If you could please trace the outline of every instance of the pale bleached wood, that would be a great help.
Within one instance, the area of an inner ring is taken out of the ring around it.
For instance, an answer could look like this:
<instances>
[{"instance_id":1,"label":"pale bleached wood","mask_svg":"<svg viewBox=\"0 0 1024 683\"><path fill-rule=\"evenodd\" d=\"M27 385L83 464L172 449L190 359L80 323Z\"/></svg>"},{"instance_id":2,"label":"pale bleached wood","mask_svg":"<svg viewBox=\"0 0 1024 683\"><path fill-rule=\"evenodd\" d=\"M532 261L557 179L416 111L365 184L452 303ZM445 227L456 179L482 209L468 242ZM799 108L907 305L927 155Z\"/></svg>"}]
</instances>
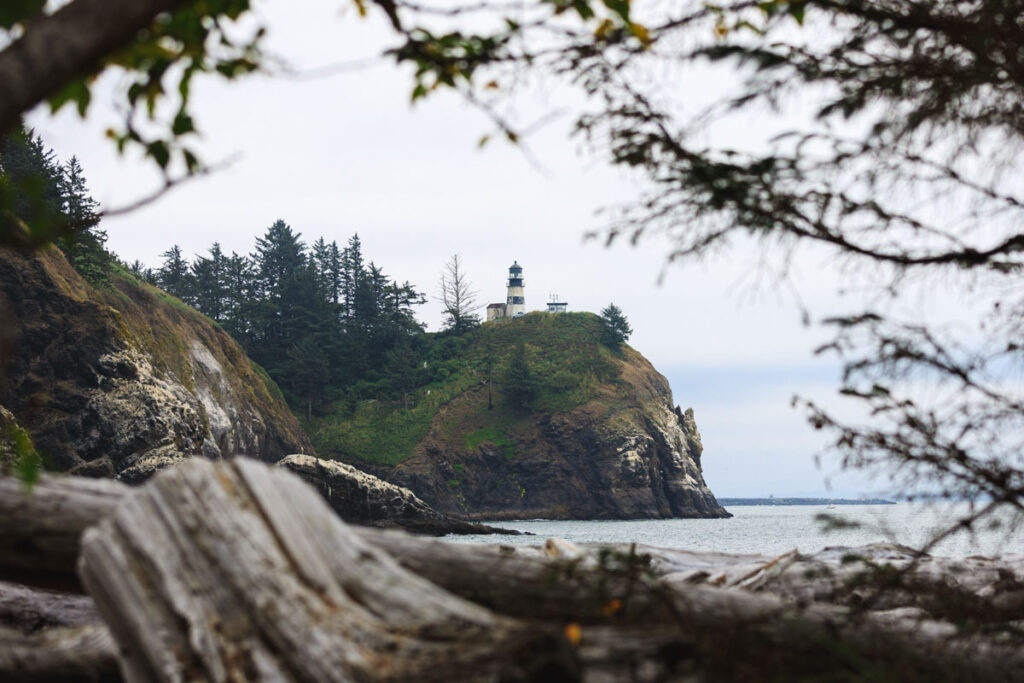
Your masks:
<instances>
[{"instance_id":1,"label":"pale bleached wood","mask_svg":"<svg viewBox=\"0 0 1024 683\"><path fill-rule=\"evenodd\" d=\"M82 544L80 575L121 647L123 671L127 681L228 680L304 680L308 681L493 679L530 680L543 673L571 675L575 663L559 631L501 617L445 591L406 570L384 552L361 539L332 513L319 496L293 475L253 461L210 462L195 460L163 473L126 499L114 514L86 532Z\"/></svg>"},{"instance_id":2,"label":"pale bleached wood","mask_svg":"<svg viewBox=\"0 0 1024 683\"><path fill-rule=\"evenodd\" d=\"M84 529L111 513L129 489L115 481L45 475L31 489L16 477L0 477L0 579L38 586L80 590L74 567L78 554L80 537Z\"/></svg>"},{"instance_id":3,"label":"pale bleached wood","mask_svg":"<svg viewBox=\"0 0 1024 683\"><path fill-rule=\"evenodd\" d=\"M160 476L124 503L91 537L82 568L123 649L123 667L130 680L228 680L231 675L264 680L480 679L496 674L536 679L539 668L571 677L577 664L589 680L660 680L693 674L709 680L745 680L763 675L818 676L841 670L863 676L864 663L919 680L1018 680L1024 671L1024 652L1012 621L972 633L937 619L914 592L863 616L835 603L849 603L852 566L840 560L851 551L899 569L914 559L908 552L878 547L831 552L808 558L789 553L775 558L630 547L607 550L555 541L542 548L463 545L343 525L303 483L255 463L203 463ZM1021 578L1017 559L929 559L912 566L911 578L942 578L970 598L1004 597L1012 605ZM566 624L576 624L580 635L575 663L559 634ZM510 616L541 623L539 636ZM105 507L93 505L94 522ZM850 661L832 661L839 651Z\"/></svg>"},{"instance_id":4,"label":"pale bleached wood","mask_svg":"<svg viewBox=\"0 0 1024 683\"><path fill-rule=\"evenodd\" d=\"M92 600L88 596L28 587L20 584L0 582L0 626L28 633L58 626L69 627L100 623L100 619Z\"/></svg>"},{"instance_id":5,"label":"pale bleached wood","mask_svg":"<svg viewBox=\"0 0 1024 683\"><path fill-rule=\"evenodd\" d=\"M32 634L25 634L14 630L0 629L0 680L24 683L104 683L121 681L115 646L109 631L101 623L81 626L49 628Z\"/></svg>"}]
</instances>

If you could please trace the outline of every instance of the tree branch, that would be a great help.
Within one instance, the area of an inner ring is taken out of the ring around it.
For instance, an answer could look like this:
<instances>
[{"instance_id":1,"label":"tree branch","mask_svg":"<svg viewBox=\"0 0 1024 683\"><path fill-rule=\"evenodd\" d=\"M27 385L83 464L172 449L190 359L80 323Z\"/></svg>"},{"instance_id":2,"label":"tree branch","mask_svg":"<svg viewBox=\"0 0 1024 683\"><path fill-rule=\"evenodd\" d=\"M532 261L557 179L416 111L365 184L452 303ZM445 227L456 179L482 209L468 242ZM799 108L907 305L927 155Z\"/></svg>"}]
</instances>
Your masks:
<instances>
[{"instance_id":1,"label":"tree branch","mask_svg":"<svg viewBox=\"0 0 1024 683\"><path fill-rule=\"evenodd\" d=\"M39 18L26 28L24 35L0 53L0 134L15 127L23 113L56 92L71 79L86 75L99 66L102 58L128 43L137 32L144 28L159 14L187 4L188 0L75 0L52 14Z\"/></svg>"}]
</instances>

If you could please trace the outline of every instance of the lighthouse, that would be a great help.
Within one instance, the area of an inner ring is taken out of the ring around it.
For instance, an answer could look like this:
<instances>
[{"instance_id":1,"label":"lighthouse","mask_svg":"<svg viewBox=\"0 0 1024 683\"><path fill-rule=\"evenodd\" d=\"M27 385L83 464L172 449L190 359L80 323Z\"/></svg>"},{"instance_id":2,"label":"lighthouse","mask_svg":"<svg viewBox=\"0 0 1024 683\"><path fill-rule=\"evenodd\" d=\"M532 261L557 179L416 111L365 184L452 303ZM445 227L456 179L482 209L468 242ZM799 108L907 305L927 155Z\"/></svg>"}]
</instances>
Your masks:
<instances>
[{"instance_id":1,"label":"lighthouse","mask_svg":"<svg viewBox=\"0 0 1024 683\"><path fill-rule=\"evenodd\" d=\"M525 306L524 283L522 275L523 269L516 260L509 268L509 273L507 285L506 316L511 318L525 315Z\"/></svg>"}]
</instances>

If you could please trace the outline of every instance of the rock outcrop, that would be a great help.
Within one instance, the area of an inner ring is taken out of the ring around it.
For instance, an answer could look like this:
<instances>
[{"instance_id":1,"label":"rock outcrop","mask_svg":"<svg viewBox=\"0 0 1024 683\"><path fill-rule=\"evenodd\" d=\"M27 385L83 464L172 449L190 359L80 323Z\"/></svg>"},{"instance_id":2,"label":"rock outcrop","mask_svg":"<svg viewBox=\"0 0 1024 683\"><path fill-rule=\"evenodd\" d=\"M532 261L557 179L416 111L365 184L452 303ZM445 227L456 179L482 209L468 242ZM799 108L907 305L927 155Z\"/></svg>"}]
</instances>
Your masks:
<instances>
[{"instance_id":1,"label":"rock outcrop","mask_svg":"<svg viewBox=\"0 0 1024 683\"><path fill-rule=\"evenodd\" d=\"M313 452L312 446L268 377L249 361L242 349L217 325L174 298L123 273L113 273L109 288L92 288L78 276L56 248L31 253L0 250L0 295L2 320L5 380L0 387L0 404L10 410L52 468L92 476L116 476L128 482L139 482L164 466L194 455L215 458L245 454L271 463L293 452Z\"/></svg>"},{"instance_id":2,"label":"rock outcrop","mask_svg":"<svg viewBox=\"0 0 1024 683\"><path fill-rule=\"evenodd\" d=\"M586 352L594 371L583 373L588 386L583 400L559 410L536 409L518 412L504 409L500 385L494 387L494 410L488 409L487 384L479 381L441 407L412 456L394 467L373 469L377 475L408 488L439 511L479 520L540 518L563 519L630 519L687 517L728 517L704 481L701 464L703 447L692 409L683 411L674 404L669 383L640 353L626 346L616 353L599 347L590 328L597 318L586 314L550 316L545 321L532 314L481 333L517 335L529 346L535 367L565 367ZM553 339L569 339L565 350L553 349ZM499 337L491 342L494 347L506 341Z\"/></svg>"},{"instance_id":3,"label":"rock outcrop","mask_svg":"<svg viewBox=\"0 0 1024 683\"><path fill-rule=\"evenodd\" d=\"M384 481L344 463L322 460L308 455L292 454L277 462L278 466L291 470L316 488L336 513L346 522L382 528L400 528L417 533L430 535L508 533L515 534L516 532L458 520L434 510L407 489Z\"/></svg>"}]
</instances>

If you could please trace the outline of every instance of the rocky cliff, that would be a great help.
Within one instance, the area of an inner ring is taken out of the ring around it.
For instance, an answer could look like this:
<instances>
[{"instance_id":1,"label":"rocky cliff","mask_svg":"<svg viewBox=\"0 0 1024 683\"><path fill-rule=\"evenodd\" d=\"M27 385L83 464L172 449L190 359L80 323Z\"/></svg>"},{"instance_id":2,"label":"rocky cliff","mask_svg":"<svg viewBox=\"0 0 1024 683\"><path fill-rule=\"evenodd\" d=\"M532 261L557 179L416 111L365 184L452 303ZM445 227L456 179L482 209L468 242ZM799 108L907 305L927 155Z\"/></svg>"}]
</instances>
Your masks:
<instances>
[{"instance_id":1,"label":"rocky cliff","mask_svg":"<svg viewBox=\"0 0 1024 683\"><path fill-rule=\"evenodd\" d=\"M519 319L488 324L463 339L437 373L438 381L419 392L414 409L389 412L377 404L361 407L352 416L323 420L311 436L323 456L349 460L392 482L405 486L438 510L474 519L558 518L567 519L619 519L728 516L703 480L701 464L702 445L693 412L675 407L668 381L639 353L627 346L616 352L599 345L600 324L594 314L533 314ZM526 409L510 405L502 383L511 347L523 343L536 386L535 398ZM361 453L380 454L380 437L372 445L361 439L356 424L373 433L413 434L418 410L427 416L412 443L389 442L408 451L392 453L390 463L360 458Z\"/></svg>"},{"instance_id":2,"label":"rocky cliff","mask_svg":"<svg viewBox=\"0 0 1024 683\"><path fill-rule=\"evenodd\" d=\"M241 348L222 329L176 299L119 271L114 273L107 288L92 288L77 275L57 249L48 249L31 254L0 250L0 353L0 366L0 405L9 409L52 468L95 476L116 476L130 482L140 481L159 468L194 454L214 458L242 454L272 462L290 453L314 450L270 378L248 360Z\"/></svg>"}]
</instances>

